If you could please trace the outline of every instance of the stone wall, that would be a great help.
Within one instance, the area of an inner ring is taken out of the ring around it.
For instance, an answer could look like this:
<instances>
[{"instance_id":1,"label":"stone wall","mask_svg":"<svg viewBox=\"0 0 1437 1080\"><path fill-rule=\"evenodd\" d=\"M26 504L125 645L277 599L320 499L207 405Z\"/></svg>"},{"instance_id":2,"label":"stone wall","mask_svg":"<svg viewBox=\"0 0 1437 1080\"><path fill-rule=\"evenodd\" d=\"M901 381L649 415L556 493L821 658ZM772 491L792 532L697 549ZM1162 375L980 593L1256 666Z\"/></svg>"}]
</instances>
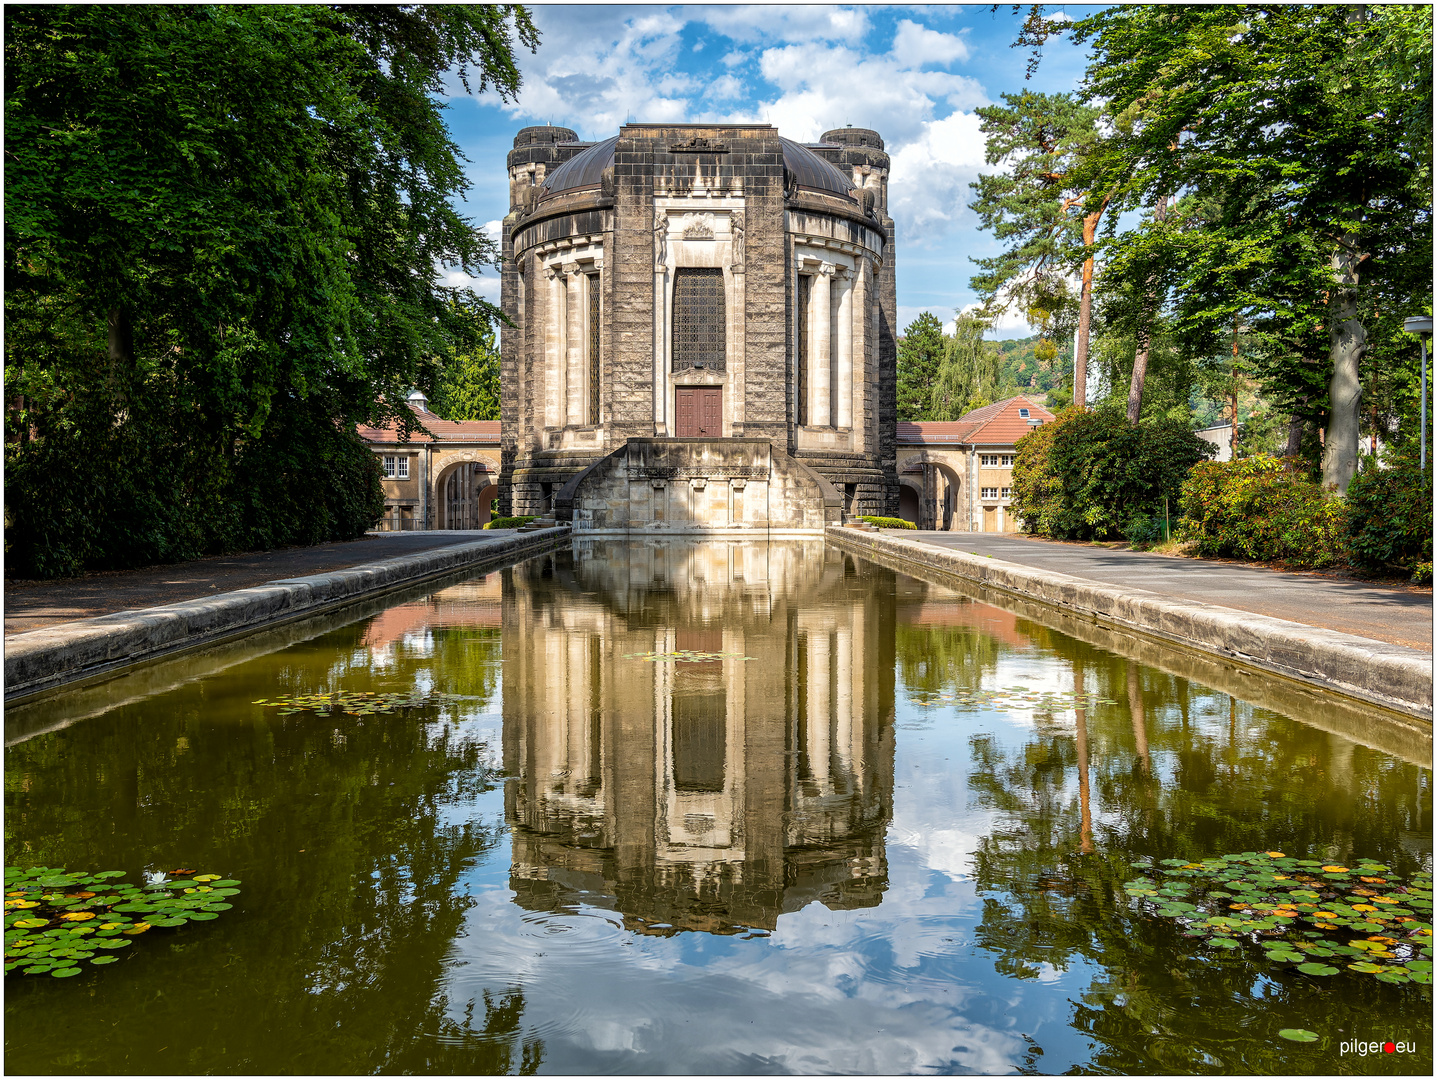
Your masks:
<instances>
[{"instance_id":1,"label":"stone wall","mask_svg":"<svg viewBox=\"0 0 1437 1080\"><path fill-rule=\"evenodd\" d=\"M635 438L565 484L554 500L556 517L572 523L575 532L716 532L818 531L841 520L844 497L817 473L763 439L743 438L714 440Z\"/></svg>"}]
</instances>

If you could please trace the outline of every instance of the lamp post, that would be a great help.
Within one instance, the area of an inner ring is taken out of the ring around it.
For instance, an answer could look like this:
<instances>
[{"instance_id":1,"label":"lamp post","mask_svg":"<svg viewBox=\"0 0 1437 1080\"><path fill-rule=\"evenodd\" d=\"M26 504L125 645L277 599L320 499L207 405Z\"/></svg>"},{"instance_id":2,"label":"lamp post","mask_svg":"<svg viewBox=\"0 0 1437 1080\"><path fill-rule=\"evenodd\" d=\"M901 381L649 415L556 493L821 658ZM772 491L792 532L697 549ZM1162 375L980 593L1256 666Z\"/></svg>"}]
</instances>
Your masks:
<instances>
[{"instance_id":1,"label":"lamp post","mask_svg":"<svg viewBox=\"0 0 1437 1080\"><path fill-rule=\"evenodd\" d=\"M1433 321L1431 316L1414 316L1405 318L1403 324L1404 331L1418 336L1421 349L1421 372L1419 412L1420 418L1420 458L1421 468L1426 469L1426 423L1427 401L1426 379L1427 339L1432 333Z\"/></svg>"}]
</instances>

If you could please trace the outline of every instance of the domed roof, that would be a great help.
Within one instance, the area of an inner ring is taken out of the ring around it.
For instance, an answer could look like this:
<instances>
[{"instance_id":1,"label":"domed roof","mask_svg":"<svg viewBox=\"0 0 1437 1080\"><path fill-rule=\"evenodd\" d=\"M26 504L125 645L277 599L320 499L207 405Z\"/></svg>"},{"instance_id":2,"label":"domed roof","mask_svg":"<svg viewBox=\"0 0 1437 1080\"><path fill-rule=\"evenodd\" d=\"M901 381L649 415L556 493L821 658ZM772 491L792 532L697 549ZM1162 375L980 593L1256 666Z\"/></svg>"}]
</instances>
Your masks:
<instances>
[{"instance_id":1,"label":"domed roof","mask_svg":"<svg viewBox=\"0 0 1437 1080\"><path fill-rule=\"evenodd\" d=\"M589 146L547 173L539 195L541 199L567 192L600 186L602 172L613 163L619 136L615 136ZM850 180L841 170L800 143L780 136L785 168L801 187L854 199L854 187Z\"/></svg>"},{"instance_id":2,"label":"domed roof","mask_svg":"<svg viewBox=\"0 0 1437 1080\"><path fill-rule=\"evenodd\" d=\"M785 166L800 186L853 198L853 184L840 170L808 148L791 139L780 137L782 146Z\"/></svg>"},{"instance_id":3,"label":"domed roof","mask_svg":"<svg viewBox=\"0 0 1437 1080\"><path fill-rule=\"evenodd\" d=\"M566 161L547 174L540 193L541 198L563 192L596 186L600 184L602 171L612 164L619 136L615 136L590 146Z\"/></svg>"}]
</instances>

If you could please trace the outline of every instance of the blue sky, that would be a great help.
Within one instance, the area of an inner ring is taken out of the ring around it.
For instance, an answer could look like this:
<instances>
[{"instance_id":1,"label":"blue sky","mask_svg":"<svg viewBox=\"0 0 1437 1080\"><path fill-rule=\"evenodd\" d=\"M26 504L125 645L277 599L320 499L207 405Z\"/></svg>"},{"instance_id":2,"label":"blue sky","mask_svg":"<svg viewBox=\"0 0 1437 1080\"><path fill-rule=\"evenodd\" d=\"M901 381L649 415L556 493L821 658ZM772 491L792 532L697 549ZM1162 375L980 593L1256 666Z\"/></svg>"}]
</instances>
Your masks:
<instances>
[{"instance_id":1,"label":"blue sky","mask_svg":"<svg viewBox=\"0 0 1437 1080\"><path fill-rule=\"evenodd\" d=\"M549 122L572 128L586 141L609 137L627 120L669 122L769 122L790 138L815 141L824 130L849 124L880 131L892 162L889 210L898 228L898 315L901 328L926 309L950 322L956 309L974 302L971 259L997 250L991 236L978 230L969 184L985 167L976 108L1023 88L1028 50L1011 48L1020 21L1007 5L995 13L988 6L722 6L536 5L532 12L543 37L537 53L518 56L524 82L518 100L505 104L495 95L467 96L454 80L447 116L453 137L469 160L467 214L495 236L509 199L505 158L519 127ZM1049 92L1075 89L1086 62L1082 50L1054 41L1028 87ZM995 337L1021 336L1029 332L1020 317L1012 314L995 328ZM497 301L497 277L490 271L472 283L480 294ZM1057 19L1080 18L1092 8L1055 6L1049 10ZM469 280L453 273L452 284Z\"/></svg>"}]
</instances>

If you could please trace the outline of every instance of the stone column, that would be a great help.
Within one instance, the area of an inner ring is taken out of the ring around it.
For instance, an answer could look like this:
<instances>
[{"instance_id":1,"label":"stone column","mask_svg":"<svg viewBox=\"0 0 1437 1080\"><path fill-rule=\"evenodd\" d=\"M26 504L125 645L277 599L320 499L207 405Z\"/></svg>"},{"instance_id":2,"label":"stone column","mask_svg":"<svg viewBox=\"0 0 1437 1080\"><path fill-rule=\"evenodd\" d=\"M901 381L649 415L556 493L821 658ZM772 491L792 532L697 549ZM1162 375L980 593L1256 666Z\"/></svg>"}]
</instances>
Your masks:
<instances>
[{"instance_id":1,"label":"stone column","mask_svg":"<svg viewBox=\"0 0 1437 1080\"><path fill-rule=\"evenodd\" d=\"M834 425L840 428L851 428L853 424L853 395L854 391L853 360L853 283L851 275L841 271L837 281L838 289L838 339L836 343L837 355L837 407Z\"/></svg>"},{"instance_id":2,"label":"stone column","mask_svg":"<svg viewBox=\"0 0 1437 1080\"><path fill-rule=\"evenodd\" d=\"M853 337L851 351L852 363L856 365L852 386L853 433L851 446L856 453L869 451L868 412L869 405L868 384L871 365L869 357L871 289L870 284L870 260L865 256L860 255L854 279L850 307L852 312L851 331Z\"/></svg>"},{"instance_id":3,"label":"stone column","mask_svg":"<svg viewBox=\"0 0 1437 1080\"><path fill-rule=\"evenodd\" d=\"M570 793L576 793L578 782L589 777L590 751L589 711L590 693L588 678L591 667L588 661L588 638L575 634L567 640L567 699L565 745L565 790Z\"/></svg>"},{"instance_id":4,"label":"stone column","mask_svg":"<svg viewBox=\"0 0 1437 1080\"><path fill-rule=\"evenodd\" d=\"M668 305L667 282L667 238L668 218L665 210L657 209L654 213L653 240L654 247L653 324L654 363L653 368L653 420L655 437L672 434L672 427L667 416L668 361L668 335L667 324Z\"/></svg>"},{"instance_id":5,"label":"stone column","mask_svg":"<svg viewBox=\"0 0 1437 1080\"><path fill-rule=\"evenodd\" d=\"M562 265L566 286L566 313L565 368L563 408L565 426L585 423L586 418L583 413L585 376L584 364L585 326L584 287L586 283L576 262L569 262Z\"/></svg>"},{"instance_id":6,"label":"stone column","mask_svg":"<svg viewBox=\"0 0 1437 1080\"><path fill-rule=\"evenodd\" d=\"M827 631L810 630L808 636L807 715L807 748L811 773L816 781L825 792L829 784L830 728L830 701L829 686L831 663L830 641Z\"/></svg>"},{"instance_id":7,"label":"stone column","mask_svg":"<svg viewBox=\"0 0 1437 1080\"><path fill-rule=\"evenodd\" d=\"M821 264L813 279L810 297L810 391L809 424L815 427L827 427L832 425L830 406L830 367L832 350L830 288L835 269L833 264L825 262Z\"/></svg>"},{"instance_id":8,"label":"stone column","mask_svg":"<svg viewBox=\"0 0 1437 1080\"><path fill-rule=\"evenodd\" d=\"M834 661L837 677L837 686L835 748L841 765L845 771L852 771L852 746L854 734L853 715L854 693L853 643L851 630L841 627L836 630L836 653Z\"/></svg>"},{"instance_id":9,"label":"stone column","mask_svg":"<svg viewBox=\"0 0 1437 1080\"><path fill-rule=\"evenodd\" d=\"M937 466L924 462L923 467L923 481L922 498L920 504L918 527L927 530L937 528Z\"/></svg>"},{"instance_id":10,"label":"stone column","mask_svg":"<svg viewBox=\"0 0 1437 1080\"><path fill-rule=\"evenodd\" d=\"M564 426L566 393L564 383L564 371L566 364L565 326L567 313L567 299L564 279L556 268L546 267L544 272L548 285L547 293L548 307L544 324L545 384L545 399L544 414L546 427L557 428Z\"/></svg>"}]
</instances>

